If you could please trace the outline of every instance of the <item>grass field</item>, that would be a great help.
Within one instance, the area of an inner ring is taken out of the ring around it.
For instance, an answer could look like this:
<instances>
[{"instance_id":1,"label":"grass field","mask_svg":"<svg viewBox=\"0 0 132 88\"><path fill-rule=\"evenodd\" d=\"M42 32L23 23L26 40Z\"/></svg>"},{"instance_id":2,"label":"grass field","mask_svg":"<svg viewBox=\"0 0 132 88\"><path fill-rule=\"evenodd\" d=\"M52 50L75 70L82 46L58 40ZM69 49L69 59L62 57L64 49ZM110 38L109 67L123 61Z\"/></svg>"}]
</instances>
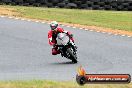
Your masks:
<instances>
[{"instance_id":1,"label":"grass field","mask_svg":"<svg viewBox=\"0 0 132 88\"><path fill-rule=\"evenodd\" d=\"M34 80L30 81L6 81L0 82L0 88L132 88L132 84L86 84L83 86L78 85L76 82L69 82L65 81L61 82L53 81L47 81L37 80Z\"/></svg>"},{"instance_id":2,"label":"grass field","mask_svg":"<svg viewBox=\"0 0 132 88\"><path fill-rule=\"evenodd\" d=\"M0 6L3 7L14 8L16 12L17 12L21 15L19 16L25 17L38 19L47 20L55 20L61 22L70 23L86 25L91 26L103 27L108 28L117 29L121 30L132 31L132 12L124 11L120 12L122 11L106 11L90 10L86 10L70 9L66 9L50 8L35 7L31 7L15 6Z\"/></svg>"}]
</instances>

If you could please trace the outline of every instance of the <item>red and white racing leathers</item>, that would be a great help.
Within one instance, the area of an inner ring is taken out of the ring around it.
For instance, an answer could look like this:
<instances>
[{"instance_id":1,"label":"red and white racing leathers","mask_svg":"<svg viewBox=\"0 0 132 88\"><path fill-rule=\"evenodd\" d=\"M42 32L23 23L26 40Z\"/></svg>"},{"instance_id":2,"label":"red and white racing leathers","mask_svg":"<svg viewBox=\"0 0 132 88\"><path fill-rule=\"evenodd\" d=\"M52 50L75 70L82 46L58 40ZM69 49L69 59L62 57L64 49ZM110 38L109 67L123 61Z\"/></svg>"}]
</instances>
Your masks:
<instances>
[{"instance_id":1,"label":"red and white racing leathers","mask_svg":"<svg viewBox=\"0 0 132 88\"><path fill-rule=\"evenodd\" d=\"M48 37L49 43L52 47L53 45L52 51L52 55L56 55L61 53L57 50L59 48L57 46L53 46L57 43L56 38L58 33L67 33L68 35L72 35L70 32L66 31L63 30L65 29L58 27L55 29L55 31L50 30L48 33ZM73 43L74 41L73 37L70 37L70 38L72 41Z\"/></svg>"}]
</instances>

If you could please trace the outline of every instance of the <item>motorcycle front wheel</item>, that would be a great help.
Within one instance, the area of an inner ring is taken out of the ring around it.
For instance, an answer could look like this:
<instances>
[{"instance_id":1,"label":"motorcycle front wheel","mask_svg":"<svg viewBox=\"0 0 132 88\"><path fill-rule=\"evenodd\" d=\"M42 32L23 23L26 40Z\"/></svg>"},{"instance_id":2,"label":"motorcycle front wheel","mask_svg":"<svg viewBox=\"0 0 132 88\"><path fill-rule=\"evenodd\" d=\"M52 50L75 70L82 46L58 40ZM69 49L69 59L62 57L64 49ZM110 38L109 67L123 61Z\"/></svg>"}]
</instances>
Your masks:
<instances>
[{"instance_id":1,"label":"motorcycle front wheel","mask_svg":"<svg viewBox=\"0 0 132 88\"><path fill-rule=\"evenodd\" d=\"M77 55L73 53L75 52L69 48L68 47L67 51L69 54L70 55L69 59L71 59L73 63L77 63L78 62L77 59Z\"/></svg>"}]
</instances>

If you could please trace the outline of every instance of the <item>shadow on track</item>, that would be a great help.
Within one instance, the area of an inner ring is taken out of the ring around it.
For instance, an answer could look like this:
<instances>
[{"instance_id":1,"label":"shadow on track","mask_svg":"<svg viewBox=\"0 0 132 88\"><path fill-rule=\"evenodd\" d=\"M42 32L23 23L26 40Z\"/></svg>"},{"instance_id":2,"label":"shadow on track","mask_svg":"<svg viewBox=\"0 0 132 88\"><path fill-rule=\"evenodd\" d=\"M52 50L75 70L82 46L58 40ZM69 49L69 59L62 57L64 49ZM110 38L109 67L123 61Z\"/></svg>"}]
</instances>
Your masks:
<instances>
[{"instance_id":1,"label":"shadow on track","mask_svg":"<svg viewBox=\"0 0 132 88\"><path fill-rule=\"evenodd\" d=\"M56 63L58 62L54 63L50 63L53 65L73 65L78 63L74 63L71 61L67 61L69 62L60 62Z\"/></svg>"}]
</instances>

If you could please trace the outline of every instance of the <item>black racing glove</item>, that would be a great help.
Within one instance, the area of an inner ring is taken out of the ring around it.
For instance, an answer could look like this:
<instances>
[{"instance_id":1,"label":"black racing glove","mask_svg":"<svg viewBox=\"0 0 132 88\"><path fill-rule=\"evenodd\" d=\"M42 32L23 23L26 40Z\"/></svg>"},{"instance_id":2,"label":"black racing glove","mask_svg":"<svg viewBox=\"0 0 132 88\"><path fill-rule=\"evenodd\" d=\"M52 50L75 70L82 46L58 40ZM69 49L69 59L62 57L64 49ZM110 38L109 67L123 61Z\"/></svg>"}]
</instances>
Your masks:
<instances>
[{"instance_id":1,"label":"black racing glove","mask_svg":"<svg viewBox=\"0 0 132 88\"><path fill-rule=\"evenodd\" d=\"M72 38L73 36L73 34L70 34L69 37Z\"/></svg>"}]
</instances>

